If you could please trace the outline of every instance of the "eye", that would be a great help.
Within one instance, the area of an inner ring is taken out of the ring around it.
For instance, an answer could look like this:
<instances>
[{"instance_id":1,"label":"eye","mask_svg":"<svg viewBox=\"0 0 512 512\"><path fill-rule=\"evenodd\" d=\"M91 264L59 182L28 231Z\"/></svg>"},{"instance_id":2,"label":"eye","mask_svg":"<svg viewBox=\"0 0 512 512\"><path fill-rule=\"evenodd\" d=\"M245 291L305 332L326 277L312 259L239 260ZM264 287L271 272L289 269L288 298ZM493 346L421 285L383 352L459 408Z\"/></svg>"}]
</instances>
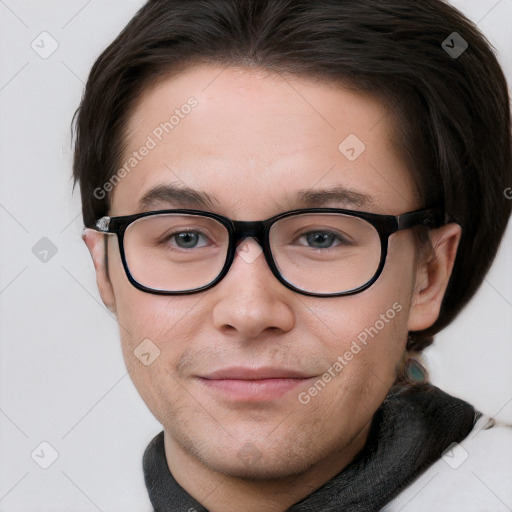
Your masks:
<instances>
[{"instance_id":1,"label":"eye","mask_svg":"<svg viewBox=\"0 0 512 512\"><path fill-rule=\"evenodd\" d=\"M304 239L311 248L320 249L327 249L341 245L349 245L348 240L342 237L338 234L331 231L318 230L316 231L310 231L303 234L300 238L300 240ZM336 245L332 245L335 241L339 241Z\"/></svg>"},{"instance_id":2,"label":"eye","mask_svg":"<svg viewBox=\"0 0 512 512\"><path fill-rule=\"evenodd\" d=\"M182 231L180 232L175 232L168 235L161 243L169 243L172 241L174 241L177 247L183 249L191 249L199 247L203 247L208 244L201 245L199 246L198 244L202 238L206 240L209 238L206 235L199 231Z\"/></svg>"}]
</instances>

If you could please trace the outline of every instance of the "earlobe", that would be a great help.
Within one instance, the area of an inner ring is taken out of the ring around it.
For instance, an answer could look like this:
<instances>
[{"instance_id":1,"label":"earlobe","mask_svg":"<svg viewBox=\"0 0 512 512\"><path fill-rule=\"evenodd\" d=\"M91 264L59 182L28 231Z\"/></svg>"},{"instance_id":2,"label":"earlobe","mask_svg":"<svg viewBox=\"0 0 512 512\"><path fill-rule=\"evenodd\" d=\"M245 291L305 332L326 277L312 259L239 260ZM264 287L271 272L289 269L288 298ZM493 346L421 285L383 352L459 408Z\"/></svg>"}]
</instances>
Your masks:
<instances>
[{"instance_id":1,"label":"earlobe","mask_svg":"<svg viewBox=\"0 0 512 512\"><path fill-rule=\"evenodd\" d=\"M87 246L91 255L96 273L97 286L102 300L109 311L115 314L115 298L107 267L106 266L107 259L105 252L106 250L105 235L94 230L86 228L82 234L82 238Z\"/></svg>"},{"instance_id":2,"label":"earlobe","mask_svg":"<svg viewBox=\"0 0 512 512\"><path fill-rule=\"evenodd\" d=\"M420 263L417 269L408 327L410 331L418 331L426 329L435 323L439 315L442 302L452 271L461 235L461 228L458 224L452 223L443 226L430 232L430 237L433 249L432 254L426 261Z\"/></svg>"}]
</instances>

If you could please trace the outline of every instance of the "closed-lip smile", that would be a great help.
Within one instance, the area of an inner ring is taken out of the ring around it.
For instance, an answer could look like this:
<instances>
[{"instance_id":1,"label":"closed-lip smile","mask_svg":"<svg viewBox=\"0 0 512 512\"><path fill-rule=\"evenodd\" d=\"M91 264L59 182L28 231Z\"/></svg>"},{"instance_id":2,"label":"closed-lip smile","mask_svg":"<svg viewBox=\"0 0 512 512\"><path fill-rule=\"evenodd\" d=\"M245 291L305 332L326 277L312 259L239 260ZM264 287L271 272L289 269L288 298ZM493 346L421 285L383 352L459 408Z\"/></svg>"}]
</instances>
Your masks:
<instances>
[{"instance_id":1,"label":"closed-lip smile","mask_svg":"<svg viewBox=\"0 0 512 512\"><path fill-rule=\"evenodd\" d=\"M219 369L205 375L198 376L199 380L204 387L229 401L244 402L259 402L276 400L314 376L303 372L292 369L269 367L248 367L236 366Z\"/></svg>"},{"instance_id":2,"label":"closed-lip smile","mask_svg":"<svg viewBox=\"0 0 512 512\"><path fill-rule=\"evenodd\" d=\"M278 379L305 379L313 376L306 373L291 369L268 367L261 367L257 368L251 367L240 367L230 367L217 370L206 375L202 375L201 378L212 380L237 379L244 380Z\"/></svg>"}]
</instances>

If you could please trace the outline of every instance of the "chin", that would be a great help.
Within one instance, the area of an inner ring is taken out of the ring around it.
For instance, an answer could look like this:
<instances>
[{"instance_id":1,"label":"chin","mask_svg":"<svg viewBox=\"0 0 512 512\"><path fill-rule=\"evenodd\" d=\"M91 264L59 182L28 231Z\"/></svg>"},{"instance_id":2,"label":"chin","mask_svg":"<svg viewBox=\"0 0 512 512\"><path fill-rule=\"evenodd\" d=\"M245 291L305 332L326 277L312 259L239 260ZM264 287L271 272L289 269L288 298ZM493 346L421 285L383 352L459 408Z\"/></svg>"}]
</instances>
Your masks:
<instances>
[{"instance_id":1,"label":"chin","mask_svg":"<svg viewBox=\"0 0 512 512\"><path fill-rule=\"evenodd\" d=\"M261 440L257 445L251 441L245 441L240 443L239 447L234 445L227 448L221 448L208 454L195 452L195 455L207 466L216 471L234 478L257 481L276 480L292 477L309 469L315 463L307 457L307 450L302 453L298 453L296 445L291 442L291 446L276 446L267 442L266 446Z\"/></svg>"},{"instance_id":2,"label":"chin","mask_svg":"<svg viewBox=\"0 0 512 512\"><path fill-rule=\"evenodd\" d=\"M258 461L242 460L236 455L229 461L223 460L217 465L210 467L213 469L230 477L250 481L273 481L280 480L292 477L304 471L308 468L308 464L300 464L299 468L297 464L283 458L279 462L273 461L271 462L263 456Z\"/></svg>"}]
</instances>

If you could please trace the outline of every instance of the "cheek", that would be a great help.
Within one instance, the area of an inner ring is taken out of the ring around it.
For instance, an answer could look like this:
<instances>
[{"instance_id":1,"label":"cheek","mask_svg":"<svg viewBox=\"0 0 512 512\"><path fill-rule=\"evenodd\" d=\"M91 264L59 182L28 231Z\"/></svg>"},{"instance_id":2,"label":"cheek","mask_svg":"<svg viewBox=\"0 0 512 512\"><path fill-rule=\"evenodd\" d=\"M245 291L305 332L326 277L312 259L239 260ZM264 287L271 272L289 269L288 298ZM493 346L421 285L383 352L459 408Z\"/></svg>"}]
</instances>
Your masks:
<instances>
[{"instance_id":1,"label":"cheek","mask_svg":"<svg viewBox=\"0 0 512 512\"><path fill-rule=\"evenodd\" d=\"M116 303L123 351L127 365L133 364L133 356L137 357L146 345L158 355L158 362L165 360L168 368L173 369L180 356L190 343L190 338L198 331L193 328L200 328L194 317L194 309L198 300L192 296L176 297L168 297L145 293L136 289L128 283L131 289L123 289L122 297L116 294Z\"/></svg>"},{"instance_id":2,"label":"cheek","mask_svg":"<svg viewBox=\"0 0 512 512\"><path fill-rule=\"evenodd\" d=\"M142 395L151 394L151 390L170 378L168 371L172 371L182 353L186 350L190 335L194 327L192 319L195 307L199 299L195 295L183 296L164 296L143 292L134 287L127 278L117 251L112 251L109 263L109 271L115 298L115 304L123 355L128 370L132 379Z\"/></svg>"},{"instance_id":3,"label":"cheek","mask_svg":"<svg viewBox=\"0 0 512 512\"><path fill-rule=\"evenodd\" d=\"M414 248L409 239L405 237L390 240L389 251L384 270L380 278L369 291L366 301L364 291L357 299L363 301L359 307L367 309L364 318L365 326L356 336L372 345L368 351L369 363L378 374L378 367L384 367L388 372L393 370L393 375L405 349L408 333L408 323L412 300L412 294L415 282L414 265Z\"/></svg>"},{"instance_id":4,"label":"cheek","mask_svg":"<svg viewBox=\"0 0 512 512\"><path fill-rule=\"evenodd\" d=\"M311 302L308 306L312 321L308 328L313 332L324 333L320 338L332 364L337 366L330 372L343 377L334 379L338 382L338 394L343 395L352 395L353 399L357 399L356 395L365 394L385 394L396 378L396 371L404 352L408 332L407 328L414 282L414 265L412 247L405 241L396 240L390 243L389 252L384 270L378 281L366 291L352 296L330 299L325 302Z\"/></svg>"},{"instance_id":5,"label":"cheek","mask_svg":"<svg viewBox=\"0 0 512 512\"><path fill-rule=\"evenodd\" d=\"M317 381L300 398L308 413L308 422L320 418L323 425L333 425L318 427L329 431L331 435L344 437L348 432L357 431L365 424L382 402L396 379L397 366L403 352L407 336L407 323L404 319L407 315L407 305L403 304L401 298L395 295L378 301L373 297L371 309L364 297L357 299L338 316L338 322L333 329L339 334L328 348L331 363L321 377L323 381L328 380L325 386ZM343 415L344 429L340 428L340 411L350 412Z\"/></svg>"},{"instance_id":6,"label":"cheek","mask_svg":"<svg viewBox=\"0 0 512 512\"><path fill-rule=\"evenodd\" d=\"M148 293L142 291L136 288L129 282L122 264L117 246L109 246L109 274L112 284L115 300L116 313L124 345L133 350L145 339L154 340L155 343L162 341L173 340L173 330L179 329L179 324L181 320L185 321L187 316L192 310L199 298L192 296L166 296Z\"/></svg>"},{"instance_id":7,"label":"cheek","mask_svg":"<svg viewBox=\"0 0 512 512\"><path fill-rule=\"evenodd\" d=\"M342 356L354 366L369 364L375 361L381 366L391 357L395 359L397 354L401 354L407 338L407 326L411 300L408 288L399 289L391 278L387 284L385 279L376 283L368 290L357 295L338 298L327 307L321 304L308 305L308 310L311 314L311 321L307 329L318 334L325 351L330 353L332 361Z\"/></svg>"},{"instance_id":8,"label":"cheek","mask_svg":"<svg viewBox=\"0 0 512 512\"><path fill-rule=\"evenodd\" d=\"M189 328L192 323L187 315L192 315L193 305L189 296L185 299L181 298L160 296L140 292L128 283L133 290L123 288L123 297L119 299L118 317L123 357L130 377L140 395L157 420L164 425L169 423L169 411L176 412L187 405L187 394L183 393L184 385L174 370L190 342L191 333Z\"/></svg>"}]
</instances>

